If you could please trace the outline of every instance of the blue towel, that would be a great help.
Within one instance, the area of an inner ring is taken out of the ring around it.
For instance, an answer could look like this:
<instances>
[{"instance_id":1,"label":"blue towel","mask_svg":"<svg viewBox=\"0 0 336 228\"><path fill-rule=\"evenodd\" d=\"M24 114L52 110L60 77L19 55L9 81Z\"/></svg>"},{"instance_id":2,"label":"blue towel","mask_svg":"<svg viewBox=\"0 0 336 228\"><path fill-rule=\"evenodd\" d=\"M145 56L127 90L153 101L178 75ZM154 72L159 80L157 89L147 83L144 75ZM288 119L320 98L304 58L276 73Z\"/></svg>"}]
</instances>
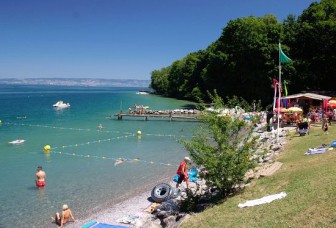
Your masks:
<instances>
[{"instance_id":1,"label":"blue towel","mask_svg":"<svg viewBox=\"0 0 336 228\"><path fill-rule=\"evenodd\" d=\"M82 226L80 227L83 228L128 228L125 226L114 225L103 223L101 223L93 221L91 222L89 222L85 224Z\"/></svg>"}]
</instances>

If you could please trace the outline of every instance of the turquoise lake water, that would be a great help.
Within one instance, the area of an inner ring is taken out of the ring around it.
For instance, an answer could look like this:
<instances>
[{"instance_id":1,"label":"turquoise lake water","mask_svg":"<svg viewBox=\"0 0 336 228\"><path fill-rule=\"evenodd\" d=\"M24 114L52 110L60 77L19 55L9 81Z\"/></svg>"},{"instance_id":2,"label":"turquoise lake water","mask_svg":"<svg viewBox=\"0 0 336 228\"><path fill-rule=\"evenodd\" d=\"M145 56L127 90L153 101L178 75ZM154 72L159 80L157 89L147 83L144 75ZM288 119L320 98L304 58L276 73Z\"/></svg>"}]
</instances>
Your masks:
<instances>
[{"instance_id":1,"label":"turquoise lake water","mask_svg":"<svg viewBox=\"0 0 336 228\"><path fill-rule=\"evenodd\" d=\"M187 153L178 140L184 137L189 138L198 123L185 121L151 120L145 121L141 118L135 120L126 118L121 121L115 117L107 118L121 109L125 112L136 104L148 106L154 110L161 110L187 108L191 103L152 95L140 95L135 93L142 88L102 88L39 86L0 85L0 119L2 123L0 127L0 169L1 177L0 200L0 227L55 227L50 222L50 217L66 203L74 212L76 217L83 218L107 207L114 203L133 195L141 189L146 189L150 192L152 187L167 177L173 177L176 170L177 165ZM34 177L38 165L42 165L47 175L47 186L43 189L36 189ZM72 103L70 109L56 110L51 106L59 100ZM11 145L7 143L20 138L27 141L19 145ZM116 158L127 158L127 162L117 166L114 165ZM50 145L52 149L49 153L42 150L45 145ZM102 131L97 130L99 123L103 126ZM137 137L137 131L141 131L141 138ZM137 157L141 161L131 161Z\"/></svg>"}]
</instances>

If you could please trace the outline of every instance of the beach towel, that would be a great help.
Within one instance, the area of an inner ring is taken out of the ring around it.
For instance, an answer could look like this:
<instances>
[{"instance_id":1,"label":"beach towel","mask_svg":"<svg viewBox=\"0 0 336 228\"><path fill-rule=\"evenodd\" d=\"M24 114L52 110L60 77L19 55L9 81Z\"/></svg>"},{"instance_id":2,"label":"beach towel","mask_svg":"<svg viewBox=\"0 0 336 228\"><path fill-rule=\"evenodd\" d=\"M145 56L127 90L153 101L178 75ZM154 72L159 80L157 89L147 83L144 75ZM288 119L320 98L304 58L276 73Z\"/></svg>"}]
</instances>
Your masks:
<instances>
[{"instance_id":1,"label":"beach towel","mask_svg":"<svg viewBox=\"0 0 336 228\"><path fill-rule=\"evenodd\" d=\"M245 201L247 202L238 204L238 206L239 208L248 207L264 204L272 202L272 201L286 197L288 195L284 192L280 192L282 193L266 196L262 198L253 200Z\"/></svg>"},{"instance_id":2,"label":"beach towel","mask_svg":"<svg viewBox=\"0 0 336 228\"><path fill-rule=\"evenodd\" d=\"M85 224L82 226L80 227L83 228L126 228L126 226L113 225L104 223L101 223L94 221L90 222L89 222Z\"/></svg>"},{"instance_id":3,"label":"beach towel","mask_svg":"<svg viewBox=\"0 0 336 228\"><path fill-rule=\"evenodd\" d=\"M328 150L328 148L309 148L309 149L305 154L305 155L320 154L326 153Z\"/></svg>"}]
</instances>

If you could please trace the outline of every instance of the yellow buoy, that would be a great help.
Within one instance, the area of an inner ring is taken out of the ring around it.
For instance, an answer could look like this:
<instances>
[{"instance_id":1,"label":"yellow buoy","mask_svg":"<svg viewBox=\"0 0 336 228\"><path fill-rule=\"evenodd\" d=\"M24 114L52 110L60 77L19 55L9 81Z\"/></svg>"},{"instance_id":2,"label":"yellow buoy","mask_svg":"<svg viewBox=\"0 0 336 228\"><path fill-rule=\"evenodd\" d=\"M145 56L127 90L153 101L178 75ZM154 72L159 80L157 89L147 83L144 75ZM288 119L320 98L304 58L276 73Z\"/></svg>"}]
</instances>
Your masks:
<instances>
[{"instance_id":1,"label":"yellow buoy","mask_svg":"<svg viewBox=\"0 0 336 228\"><path fill-rule=\"evenodd\" d=\"M141 131L137 131L137 134L138 136L141 135Z\"/></svg>"},{"instance_id":2,"label":"yellow buoy","mask_svg":"<svg viewBox=\"0 0 336 228\"><path fill-rule=\"evenodd\" d=\"M44 148L45 151L49 151L51 149L50 145L45 145Z\"/></svg>"}]
</instances>

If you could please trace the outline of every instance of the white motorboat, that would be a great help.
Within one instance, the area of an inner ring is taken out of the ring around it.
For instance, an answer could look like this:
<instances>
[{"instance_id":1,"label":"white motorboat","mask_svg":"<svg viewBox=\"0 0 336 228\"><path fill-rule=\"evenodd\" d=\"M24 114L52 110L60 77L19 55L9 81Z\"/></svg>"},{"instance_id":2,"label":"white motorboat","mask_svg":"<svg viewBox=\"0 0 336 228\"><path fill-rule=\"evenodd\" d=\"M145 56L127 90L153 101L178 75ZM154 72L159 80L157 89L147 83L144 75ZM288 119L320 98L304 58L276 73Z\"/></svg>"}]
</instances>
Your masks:
<instances>
[{"instance_id":1,"label":"white motorboat","mask_svg":"<svg viewBox=\"0 0 336 228\"><path fill-rule=\"evenodd\" d=\"M12 144L20 144L26 141L22 139L18 139L10 142L7 143Z\"/></svg>"},{"instance_id":2,"label":"white motorboat","mask_svg":"<svg viewBox=\"0 0 336 228\"><path fill-rule=\"evenodd\" d=\"M53 107L58 108L69 108L70 107L70 103L64 103L63 101L59 101L53 105Z\"/></svg>"},{"instance_id":3,"label":"white motorboat","mask_svg":"<svg viewBox=\"0 0 336 228\"><path fill-rule=\"evenodd\" d=\"M148 95L149 93L145 91L138 91L140 92L136 92L136 94L144 95Z\"/></svg>"}]
</instances>

